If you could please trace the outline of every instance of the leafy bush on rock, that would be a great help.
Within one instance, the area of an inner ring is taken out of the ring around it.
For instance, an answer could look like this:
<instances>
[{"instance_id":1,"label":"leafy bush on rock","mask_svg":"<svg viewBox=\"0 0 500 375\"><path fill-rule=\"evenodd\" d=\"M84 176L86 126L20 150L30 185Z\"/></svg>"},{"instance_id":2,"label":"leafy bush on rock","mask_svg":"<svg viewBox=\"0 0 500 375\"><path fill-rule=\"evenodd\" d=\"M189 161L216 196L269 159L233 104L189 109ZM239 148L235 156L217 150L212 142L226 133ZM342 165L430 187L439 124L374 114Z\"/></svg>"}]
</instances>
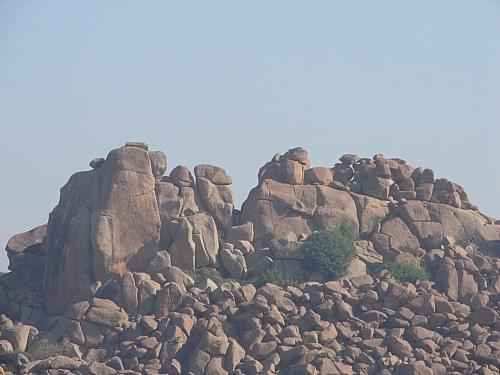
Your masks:
<instances>
[{"instance_id":1,"label":"leafy bush on rock","mask_svg":"<svg viewBox=\"0 0 500 375\"><path fill-rule=\"evenodd\" d=\"M228 278L224 278L217 269L210 267L203 267L197 269L194 271L188 271L187 274L193 278L196 284L202 283L208 278L212 280L218 287L223 283L232 280Z\"/></svg>"},{"instance_id":2,"label":"leafy bush on rock","mask_svg":"<svg viewBox=\"0 0 500 375\"><path fill-rule=\"evenodd\" d=\"M355 238L353 232L349 228L345 229L336 228L336 229L320 231L312 234L306 239L303 245L303 249L306 268L311 272L316 271L320 272L323 276L329 279L337 279L342 277L349 266L356 253L354 242Z\"/></svg>"},{"instance_id":3,"label":"leafy bush on rock","mask_svg":"<svg viewBox=\"0 0 500 375\"><path fill-rule=\"evenodd\" d=\"M255 278L251 281L257 289L268 283L274 284L280 287L284 287L289 285L294 286L301 282L290 275L285 273L280 270L274 269L270 269L263 274Z\"/></svg>"},{"instance_id":4,"label":"leafy bush on rock","mask_svg":"<svg viewBox=\"0 0 500 375\"><path fill-rule=\"evenodd\" d=\"M54 341L50 339L41 339L34 342L28 349L28 355L30 359L35 360L41 360L60 355L71 356L72 353L69 347L63 343Z\"/></svg>"},{"instance_id":5,"label":"leafy bush on rock","mask_svg":"<svg viewBox=\"0 0 500 375\"><path fill-rule=\"evenodd\" d=\"M386 264L387 268L395 278L402 282L407 282L414 283L418 280L424 280L430 277L429 273L423 268L414 266L408 263L402 262L395 262L389 262Z\"/></svg>"}]
</instances>

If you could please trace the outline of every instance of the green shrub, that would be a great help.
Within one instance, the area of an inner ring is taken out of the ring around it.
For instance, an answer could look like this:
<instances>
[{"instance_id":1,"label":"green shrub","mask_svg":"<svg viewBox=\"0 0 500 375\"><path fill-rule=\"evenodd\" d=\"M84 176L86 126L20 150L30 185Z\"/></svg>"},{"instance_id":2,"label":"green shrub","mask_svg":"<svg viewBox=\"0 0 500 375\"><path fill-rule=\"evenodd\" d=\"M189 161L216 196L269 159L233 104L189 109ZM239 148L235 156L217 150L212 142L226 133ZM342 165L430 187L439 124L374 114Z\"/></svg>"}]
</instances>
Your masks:
<instances>
[{"instance_id":1,"label":"green shrub","mask_svg":"<svg viewBox=\"0 0 500 375\"><path fill-rule=\"evenodd\" d=\"M277 269L270 269L261 275L251 280L252 284L257 288L261 287L267 283L271 283L276 285L280 287L284 287L289 285L293 286L299 284L301 280L298 280L292 276L281 271Z\"/></svg>"},{"instance_id":2,"label":"green shrub","mask_svg":"<svg viewBox=\"0 0 500 375\"><path fill-rule=\"evenodd\" d=\"M36 341L28 347L28 354L31 360L41 360L56 356L61 355L69 354L65 345L60 342L56 342L48 338L44 338Z\"/></svg>"},{"instance_id":3,"label":"green shrub","mask_svg":"<svg viewBox=\"0 0 500 375\"><path fill-rule=\"evenodd\" d=\"M303 247L305 266L310 272L314 271L318 271L324 276L330 279L337 279L342 277L354 257L356 252L354 243L355 237L352 231L348 228L341 229L337 228L332 230L325 230L311 234L304 242Z\"/></svg>"},{"instance_id":4,"label":"green shrub","mask_svg":"<svg viewBox=\"0 0 500 375\"><path fill-rule=\"evenodd\" d=\"M471 244L476 244L474 245L480 246L482 242L481 239L480 231L476 228L470 229L466 228L462 228L464 229L458 234L456 239L456 243L464 247Z\"/></svg>"},{"instance_id":5,"label":"green shrub","mask_svg":"<svg viewBox=\"0 0 500 375\"><path fill-rule=\"evenodd\" d=\"M430 277L429 273L423 268L414 266L408 263L402 262L395 262L389 262L386 264L387 268L395 278L402 282L409 282L413 283L419 280L424 280Z\"/></svg>"},{"instance_id":6,"label":"green shrub","mask_svg":"<svg viewBox=\"0 0 500 375\"><path fill-rule=\"evenodd\" d=\"M193 278L196 284L202 283L208 278L212 280L218 287L223 283L232 280L223 277L215 268L209 267L203 267L197 269L194 271L187 272L187 274Z\"/></svg>"},{"instance_id":7,"label":"green shrub","mask_svg":"<svg viewBox=\"0 0 500 375\"><path fill-rule=\"evenodd\" d=\"M15 365L17 361L17 356L19 352L13 351L9 352L6 352L0 353L0 365Z\"/></svg>"}]
</instances>

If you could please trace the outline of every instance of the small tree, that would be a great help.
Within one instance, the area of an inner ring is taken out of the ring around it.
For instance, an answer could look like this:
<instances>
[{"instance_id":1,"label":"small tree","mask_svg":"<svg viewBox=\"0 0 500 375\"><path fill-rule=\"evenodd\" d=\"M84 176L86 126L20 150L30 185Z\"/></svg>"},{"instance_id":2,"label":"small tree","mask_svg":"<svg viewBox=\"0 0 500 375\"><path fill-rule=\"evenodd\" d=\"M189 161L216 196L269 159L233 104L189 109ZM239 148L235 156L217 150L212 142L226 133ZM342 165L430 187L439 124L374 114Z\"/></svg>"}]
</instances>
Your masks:
<instances>
[{"instance_id":1,"label":"small tree","mask_svg":"<svg viewBox=\"0 0 500 375\"><path fill-rule=\"evenodd\" d=\"M303 248L306 268L310 271L318 271L324 276L331 279L337 279L342 277L354 257L356 252L354 243L355 237L353 231L349 228L341 229L337 228L332 230L326 230L314 233L309 236L304 243Z\"/></svg>"}]
</instances>

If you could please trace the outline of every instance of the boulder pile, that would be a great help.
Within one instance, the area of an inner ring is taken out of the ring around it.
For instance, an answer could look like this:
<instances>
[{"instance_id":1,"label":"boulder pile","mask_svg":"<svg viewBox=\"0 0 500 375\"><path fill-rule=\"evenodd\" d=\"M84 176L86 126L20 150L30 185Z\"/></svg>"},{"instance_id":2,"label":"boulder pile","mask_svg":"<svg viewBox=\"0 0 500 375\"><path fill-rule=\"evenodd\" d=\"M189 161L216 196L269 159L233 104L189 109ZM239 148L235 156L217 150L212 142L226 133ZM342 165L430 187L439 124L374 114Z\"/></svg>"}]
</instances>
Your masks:
<instances>
[{"instance_id":1,"label":"boulder pile","mask_svg":"<svg viewBox=\"0 0 500 375\"><path fill-rule=\"evenodd\" d=\"M483 374L500 373L500 225L473 206L462 187L446 179L436 179L431 169L413 168L401 159L386 159L381 153L369 159L346 153L334 167L311 167L307 151L299 147L277 155L259 170L258 183L238 211L234 206L232 179L222 168L204 163L195 167L193 175L187 167L177 166L166 176L167 158L163 152L150 151L145 143L132 142L90 162L91 170L75 173L61 190L60 200L45 225L12 237L6 247L11 272L0 275L0 364L7 372L27 374L305 374ZM355 257L342 280L330 280L305 268L301 242L317 230L347 227L357 235ZM407 284L396 279L384 265L392 260L428 269L430 279ZM293 278L297 282L283 287L262 280L270 270Z\"/></svg>"}]
</instances>

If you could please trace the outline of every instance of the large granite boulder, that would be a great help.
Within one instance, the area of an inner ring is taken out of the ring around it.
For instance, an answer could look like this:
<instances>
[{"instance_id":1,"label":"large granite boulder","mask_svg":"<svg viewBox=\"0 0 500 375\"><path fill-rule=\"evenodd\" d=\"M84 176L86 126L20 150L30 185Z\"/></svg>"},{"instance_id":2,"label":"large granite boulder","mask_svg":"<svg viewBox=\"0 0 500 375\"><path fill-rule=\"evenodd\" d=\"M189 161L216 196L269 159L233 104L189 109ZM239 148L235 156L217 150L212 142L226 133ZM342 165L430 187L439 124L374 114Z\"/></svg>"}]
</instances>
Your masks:
<instances>
[{"instance_id":1,"label":"large granite boulder","mask_svg":"<svg viewBox=\"0 0 500 375\"><path fill-rule=\"evenodd\" d=\"M45 286L46 306L48 313L62 312L79 289L96 280L104 280L131 270L143 270L159 248L160 230L160 219L155 192L155 179L147 150L139 145L132 144L111 151L102 166L94 170L76 173L62 189L59 203L50 215L44 247L46 253L45 266Z\"/></svg>"},{"instance_id":2,"label":"large granite boulder","mask_svg":"<svg viewBox=\"0 0 500 375\"><path fill-rule=\"evenodd\" d=\"M351 227L355 233L359 233L359 225L355 202L347 192L337 190L331 187L322 185L294 185L282 183L271 179L266 179L257 187L250 192L249 196L242 206L242 222L252 222L254 230L254 243L258 246L267 245L272 239L296 241L304 238L315 230L332 228L341 225Z\"/></svg>"}]
</instances>

